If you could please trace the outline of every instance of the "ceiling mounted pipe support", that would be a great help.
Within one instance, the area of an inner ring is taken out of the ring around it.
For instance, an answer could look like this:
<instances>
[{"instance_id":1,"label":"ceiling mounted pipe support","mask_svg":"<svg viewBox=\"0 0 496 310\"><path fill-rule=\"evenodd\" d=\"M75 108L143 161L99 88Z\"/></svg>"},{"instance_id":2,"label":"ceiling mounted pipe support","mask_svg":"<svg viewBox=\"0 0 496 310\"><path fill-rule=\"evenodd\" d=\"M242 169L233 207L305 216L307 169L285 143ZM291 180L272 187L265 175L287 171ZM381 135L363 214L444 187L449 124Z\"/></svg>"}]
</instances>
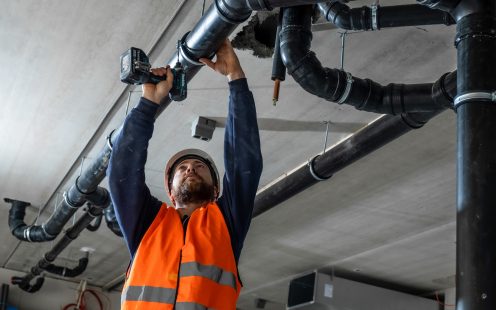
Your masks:
<instances>
[{"instance_id":1,"label":"ceiling mounted pipe support","mask_svg":"<svg viewBox=\"0 0 496 310\"><path fill-rule=\"evenodd\" d=\"M337 69L324 68L314 53L310 50L312 37L311 28L312 6L302 6L282 9L283 19L282 29L280 33L281 55L288 72L303 89L317 96L332 102L345 103L353 106L357 109L377 113L395 115L406 113L415 113L440 111L446 108L452 108L453 102L435 97L432 83L407 85L403 84L391 84L383 86L369 79L361 79L353 76L347 72ZM450 73L451 77L457 73Z\"/></svg>"},{"instance_id":2,"label":"ceiling mounted pipe support","mask_svg":"<svg viewBox=\"0 0 496 310\"><path fill-rule=\"evenodd\" d=\"M433 25L439 24L450 25L455 24L455 21L448 12L430 8L426 6L413 4L409 5L387 6L383 7L379 6L352 8L338 0L317 4L319 10L326 20L332 23L338 27L345 30L379 30L384 28L410 26Z\"/></svg>"},{"instance_id":3,"label":"ceiling mounted pipe support","mask_svg":"<svg viewBox=\"0 0 496 310\"><path fill-rule=\"evenodd\" d=\"M464 98L457 106L457 182L456 286L456 308L466 310L483 310L496 309L496 299L494 295L496 288L496 278L490 275L496 274L496 228L494 224L496 217L496 192L493 188L496 183L496 103L488 97L470 95ZM496 1L462 0L454 11L460 18L457 23L456 41L458 74L457 85L458 92L457 98L469 94L479 93L492 94L496 89L496 78L494 72L496 65Z\"/></svg>"}]
</instances>

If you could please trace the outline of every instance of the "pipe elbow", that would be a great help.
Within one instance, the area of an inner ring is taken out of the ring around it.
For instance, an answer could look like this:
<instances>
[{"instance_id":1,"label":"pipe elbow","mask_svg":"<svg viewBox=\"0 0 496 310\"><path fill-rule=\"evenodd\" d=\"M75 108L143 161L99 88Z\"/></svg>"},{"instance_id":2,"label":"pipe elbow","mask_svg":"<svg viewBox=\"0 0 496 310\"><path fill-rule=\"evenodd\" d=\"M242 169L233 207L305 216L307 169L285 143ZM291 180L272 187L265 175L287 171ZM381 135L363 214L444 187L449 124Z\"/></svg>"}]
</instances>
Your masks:
<instances>
[{"instance_id":1,"label":"pipe elbow","mask_svg":"<svg viewBox=\"0 0 496 310\"><path fill-rule=\"evenodd\" d=\"M338 27L345 30L352 30L351 15L351 9L347 5L342 3L338 1L332 1L327 3L319 3L318 7L321 13L325 18L328 21L332 23Z\"/></svg>"}]
</instances>

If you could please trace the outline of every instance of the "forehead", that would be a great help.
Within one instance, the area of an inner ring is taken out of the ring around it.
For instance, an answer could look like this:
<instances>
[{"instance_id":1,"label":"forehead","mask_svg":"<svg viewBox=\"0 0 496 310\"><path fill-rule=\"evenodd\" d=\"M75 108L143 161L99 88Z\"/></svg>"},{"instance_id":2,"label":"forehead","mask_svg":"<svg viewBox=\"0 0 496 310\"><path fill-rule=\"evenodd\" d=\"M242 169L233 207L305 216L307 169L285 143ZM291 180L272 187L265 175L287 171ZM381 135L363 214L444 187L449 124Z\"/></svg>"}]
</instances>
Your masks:
<instances>
[{"instance_id":1,"label":"forehead","mask_svg":"<svg viewBox=\"0 0 496 310\"><path fill-rule=\"evenodd\" d=\"M198 159L191 158L189 159L185 159L178 162L177 166L192 164L205 164L204 162Z\"/></svg>"}]
</instances>

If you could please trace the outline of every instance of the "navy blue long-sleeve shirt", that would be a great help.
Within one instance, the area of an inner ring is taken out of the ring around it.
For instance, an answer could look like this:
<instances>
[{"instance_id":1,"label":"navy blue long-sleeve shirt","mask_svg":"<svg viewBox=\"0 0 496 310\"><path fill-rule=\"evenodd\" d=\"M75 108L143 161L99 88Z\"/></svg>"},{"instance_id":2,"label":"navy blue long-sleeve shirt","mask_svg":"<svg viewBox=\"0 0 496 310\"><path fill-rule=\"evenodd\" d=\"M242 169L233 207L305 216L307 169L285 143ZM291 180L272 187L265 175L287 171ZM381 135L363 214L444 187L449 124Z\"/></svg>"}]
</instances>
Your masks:
<instances>
[{"instance_id":1,"label":"navy blue long-sleeve shirt","mask_svg":"<svg viewBox=\"0 0 496 310\"><path fill-rule=\"evenodd\" d=\"M262 169L262 160L254 99L245 78L229 82L230 93L228 113L225 130L224 145L224 156L225 174L223 178L223 194L217 201L230 233L232 248L237 262L251 221L254 200ZM133 258L142 238L157 214L162 204L157 198L153 197L145 183L145 176L144 169L147 157L148 143L152 136L154 123L158 105L141 97L139 104L128 115L119 136L115 140L108 170L110 193L120 227L132 258Z\"/></svg>"}]
</instances>

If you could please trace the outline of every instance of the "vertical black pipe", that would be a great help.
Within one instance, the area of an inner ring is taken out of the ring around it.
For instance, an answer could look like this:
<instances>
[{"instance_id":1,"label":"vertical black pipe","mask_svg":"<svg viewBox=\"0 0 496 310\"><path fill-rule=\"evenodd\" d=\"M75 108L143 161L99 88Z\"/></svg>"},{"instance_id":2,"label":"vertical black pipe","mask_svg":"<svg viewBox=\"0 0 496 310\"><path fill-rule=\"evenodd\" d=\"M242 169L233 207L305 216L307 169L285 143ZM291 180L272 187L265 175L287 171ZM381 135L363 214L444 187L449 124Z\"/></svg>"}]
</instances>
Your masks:
<instances>
[{"instance_id":1,"label":"vertical black pipe","mask_svg":"<svg viewBox=\"0 0 496 310\"><path fill-rule=\"evenodd\" d=\"M463 8L466 13L458 11L460 17L457 22L457 36L456 40L458 69L457 87L459 104L457 110L457 141L458 145L457 164L457 274L456 278L457 288L457 310L496 310L496 221L496 152L496 102L491 100L490 93L496 91L496 1L480 0L466 0L460 2L459 8ZM474 14L474 9L482 8Z\"/></svg>"},{"instance_id":2,"label":"vertical black pipe","mask_svg":"<svg viewBox=\"0 0 496 310\"><path fill-rule=\"evenodd\" d=\"M0 300L0 310L5 310L7 309L7 305L9 289L9 285L4 283L1 287Z\"/></svg>"}]
</instances>

